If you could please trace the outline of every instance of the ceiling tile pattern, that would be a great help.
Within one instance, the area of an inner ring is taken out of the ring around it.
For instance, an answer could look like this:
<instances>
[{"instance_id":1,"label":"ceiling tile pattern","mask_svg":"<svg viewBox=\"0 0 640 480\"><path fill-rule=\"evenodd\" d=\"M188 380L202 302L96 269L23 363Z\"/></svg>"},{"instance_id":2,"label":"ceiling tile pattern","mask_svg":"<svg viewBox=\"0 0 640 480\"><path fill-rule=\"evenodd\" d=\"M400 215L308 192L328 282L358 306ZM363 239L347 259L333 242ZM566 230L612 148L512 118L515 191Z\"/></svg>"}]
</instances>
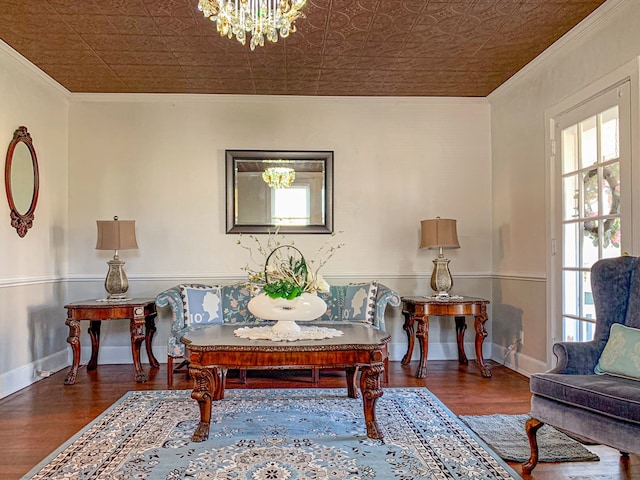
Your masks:
<instances>
[{"instance_id":1,"label":"ceiling tile pattern","mask_svg":"<svg viewBox=\"0 0 640 480\"><path fill-rule=\"evenodd\" d=\"M198 11L196 0L0 0L0 38L71 92L142 93L260 94L327 96L486 96L597 8L603 0L308 0L304 9L305 17L297 21L297 31L288 38L255 50L219 35L214 24Z\"/></svg>"}]
</instances>

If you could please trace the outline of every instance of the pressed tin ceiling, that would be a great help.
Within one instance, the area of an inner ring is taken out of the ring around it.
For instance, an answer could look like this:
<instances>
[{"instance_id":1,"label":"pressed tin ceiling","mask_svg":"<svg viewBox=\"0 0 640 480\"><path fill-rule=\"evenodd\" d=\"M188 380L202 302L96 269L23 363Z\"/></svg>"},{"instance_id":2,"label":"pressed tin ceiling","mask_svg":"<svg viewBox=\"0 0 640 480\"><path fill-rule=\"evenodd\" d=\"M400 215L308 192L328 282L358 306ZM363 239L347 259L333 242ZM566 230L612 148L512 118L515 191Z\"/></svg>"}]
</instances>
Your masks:
<instances>
[{"instance_id":1,"label":"pressed tin ceiling","mask_svg":"<svg viewBox=\"0 0 640 480\"><path fill-rule=\"evenodd\" d=\"M304 10L306 17L296 21L297 31L288 38L250 51L249 47L219 35L214 24L197 10L197 0L0 0L0 38L71 92L242 94L328 96L486 96L597 8L603 0L308 0Z\"/></svg>"}]
</instances>

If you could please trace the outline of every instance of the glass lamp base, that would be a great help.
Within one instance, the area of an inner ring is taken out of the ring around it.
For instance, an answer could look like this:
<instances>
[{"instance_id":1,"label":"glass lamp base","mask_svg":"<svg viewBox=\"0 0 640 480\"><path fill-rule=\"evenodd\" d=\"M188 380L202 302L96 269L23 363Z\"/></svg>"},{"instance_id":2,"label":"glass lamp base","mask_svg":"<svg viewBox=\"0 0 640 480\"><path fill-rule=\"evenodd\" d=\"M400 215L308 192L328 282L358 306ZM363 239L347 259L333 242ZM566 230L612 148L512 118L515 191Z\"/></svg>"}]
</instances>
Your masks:
<instances>
[{"instance_id":1,"label":"glass lamp base","mask_svg":"<svg viewBox=\"0 0 640 480\"><path fill-rule=\"evenodd\" d=\"M113 260L108 261L109 269L105 281L105 289L109 295L107 300L123 300L127 299L127 293L129 286L127 277L124 271L124 266L125 262L118 259L115 255Z\"/></svg>"},{"instance_id":2,"label":"glass lamp base","mask_svg":"<svg viewBox=\"0 0 640 480\"><path fill-rule=\"evenodd\" d=\"M431 288L436 292L436 296L441 297L448 297L451 289L453 285L453 281L448 266L449 260L440 256L433 260L434 268L431 278Z\"/></svg>"}]
</instances>

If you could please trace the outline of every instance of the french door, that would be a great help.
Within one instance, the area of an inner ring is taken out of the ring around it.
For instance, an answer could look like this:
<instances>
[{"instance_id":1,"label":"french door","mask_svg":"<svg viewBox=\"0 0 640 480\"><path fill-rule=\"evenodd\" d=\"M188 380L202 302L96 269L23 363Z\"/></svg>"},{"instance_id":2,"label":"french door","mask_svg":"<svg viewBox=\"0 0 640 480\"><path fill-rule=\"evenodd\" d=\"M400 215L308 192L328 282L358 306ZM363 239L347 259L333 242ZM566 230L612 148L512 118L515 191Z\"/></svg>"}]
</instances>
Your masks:
<instances>
[{"instance_id":1,"label":"french door","mask_svg":"<svg viewBox=\"0 0 640 480\"><path fill-rule=\"evenodd\" d=\"M555 118L552 148L555 173L555 231L554 284L561 288L555 288L555 337L565 341L588 341L592 339L596 320L590 283L590 268L598 259L618 256L630 249L631 242L630 105L628 80L592 98Z\"/></svg>"}]
</instances>

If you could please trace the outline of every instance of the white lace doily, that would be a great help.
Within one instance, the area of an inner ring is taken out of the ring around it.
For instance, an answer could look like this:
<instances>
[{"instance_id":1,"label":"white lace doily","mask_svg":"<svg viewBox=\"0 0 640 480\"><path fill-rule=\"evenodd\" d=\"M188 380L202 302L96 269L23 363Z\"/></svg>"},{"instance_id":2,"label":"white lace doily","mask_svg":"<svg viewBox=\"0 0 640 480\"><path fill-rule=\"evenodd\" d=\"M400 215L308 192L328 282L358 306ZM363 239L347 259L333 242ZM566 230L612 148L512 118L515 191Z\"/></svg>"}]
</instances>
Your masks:
<instances>
[{"instance_id":1,"label":"white lace doily","mask_svg":"<svg viewBox=\"0 0 640 480\"><path fill-rule=\"evenodd\" d=\"M234 330L234 335L238 337L256 340L287 341L306 340L325 339L341 336L345 333L339 330L331 328L312 326L301 326L299 332L290 332L282 333L273 331L271 326L262 326L258 327L244 327Z\"/></svg>"},{"instance_id":2,"label":"white lace doily","mask_svg":"<svg viewBox=\"0 0 640 480\"><path fill-rule=\"evenodd\" d=\"M458 295L454 295L444 296L432 295L434 296L425 296L430 300L448 301L451 300L459 300L463 299L463 297Z\"/></svg>"}]
</instances>

